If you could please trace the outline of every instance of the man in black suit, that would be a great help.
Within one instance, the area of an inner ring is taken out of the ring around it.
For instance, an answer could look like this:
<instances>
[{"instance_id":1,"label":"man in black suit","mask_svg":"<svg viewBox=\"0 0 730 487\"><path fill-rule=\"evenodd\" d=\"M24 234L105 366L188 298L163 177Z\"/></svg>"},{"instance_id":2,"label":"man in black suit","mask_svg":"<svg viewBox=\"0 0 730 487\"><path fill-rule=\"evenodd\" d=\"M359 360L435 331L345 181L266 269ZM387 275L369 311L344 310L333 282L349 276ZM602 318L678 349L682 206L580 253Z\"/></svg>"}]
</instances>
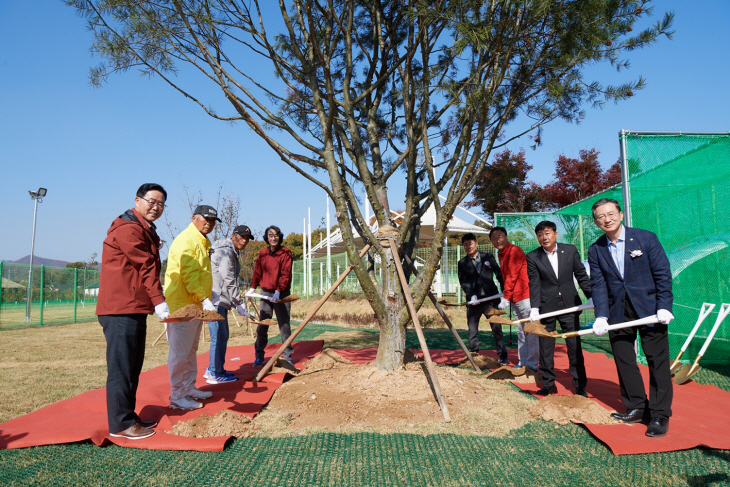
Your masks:
<instances>
[{"instance_id":1,"label":"man in black suit","mask_svg":"<svg viewBox=\"0 0 730 487\"><path fill-rule=\"evenodd\" d=\"M472 233L467 233L462 238L462 243L467 255L458 262L458 275L460 283L466 297L470 298L469 303L473 303L479 299L498 294L498 289L494 282L495 274L502 289L504 285L501 270L492 253L478 251L476 236ZM486 314L490 308L497 307L501 299L497 298L492 300L476 304L467 304L467 320L469 332L469 350L473 353L479 353L478 327L481 316ZM503 365L509 365L501 324L490 323L500 361Z\"/></svg>"},{"instance_id":2,"label":"man in black suit","mask_svg":"<svg viewBox=\"0 0 730 487\"><path fill-rule=\"evenodd\" d=\"M558 234L556 224L550 221L542 221L534 229L541 247L527 253L527 269L530 285L530 297L532 306L530 318L535 321L539 314L553 312L580 305L581 301L573 280L574 276L585 295L590 299L591 293L590 279L580 260L576 246L557 243ZM586 396L585 390L587 379L580 337L572 337L566 339L569 362L569 370L573 378L573 384L576 394ZM546 395L555 392L554 352L555 338L539 337L540 357L540 372L543 377L543 387L537 391L537 395ZM556 318L560 324L562 332L578 331L580 311L540 320L548 331L556 331Z\"/></svg>"},{"instance_id":3,"label":"man in black suit","mask_svg":"<svg viewBox=\"0 0 730 487\"><path fill-rule=\"evenodd\" d=\"M595 224L605 233L589 249L589 261L596 319L593 329L596 335L606 334L609 325L656 315L658 323L609 331L609 336L616 365L623 404L627 409L627 413L612 413L613 417L627 423L635 423L650 420L646 433L649 437L658 437L667 435L673 395L668 340L668 325L674 318L671 312L673 303L672 278L669 261L656 235L649 231L627 227L622 224L623 214L617 200L602 198L594 203L592 210ZM641 340L641 345L647 359L650 377L648 401L639 368L636 362L635 344L638 335Z\"/></svg>"}]
</instances>

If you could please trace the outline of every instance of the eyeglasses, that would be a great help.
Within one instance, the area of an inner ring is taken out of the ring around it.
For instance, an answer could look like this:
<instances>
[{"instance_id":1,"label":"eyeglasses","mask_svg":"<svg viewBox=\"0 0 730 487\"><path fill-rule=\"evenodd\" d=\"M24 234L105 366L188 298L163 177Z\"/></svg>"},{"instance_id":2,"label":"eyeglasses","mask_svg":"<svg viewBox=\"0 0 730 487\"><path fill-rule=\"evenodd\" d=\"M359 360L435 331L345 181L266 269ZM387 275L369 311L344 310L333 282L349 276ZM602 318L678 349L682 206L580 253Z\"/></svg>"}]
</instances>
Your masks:
<instances>
[{"instance_id":1,"label":"eyeglasses","mask_svg":"<svg viewBox=\"0 0 730 487\"><path fill-rule=\"evenodd\" d=\"M154 200L149 200L143 197L139 197L148 203L152 208L157 207L159 207L163 209L167 207L168 206L161 202Z\"/></svg>"},{"instance_id":2,"label":"eyeglasses","mask_svg":"<svg viewBox=\"0 0 730 487\"><path fill-rule=\"evenodd\" d=\"M279 237L279 235L277 234L267 234L267 236L269 239L274 238L278 239Z\"/></svg>"},{"instance_id":3,"label":"eyeglasses","mask_svg":"<svg viewBox=\"0 0 730 487\"><path fill-rule=\"evenodd\" d=\"M617 217L618 217L619 213L614 211L605 214L594 216L594 220L601 222L605 220L607 218L613 219Z\"/></svg>"}]
</instances>

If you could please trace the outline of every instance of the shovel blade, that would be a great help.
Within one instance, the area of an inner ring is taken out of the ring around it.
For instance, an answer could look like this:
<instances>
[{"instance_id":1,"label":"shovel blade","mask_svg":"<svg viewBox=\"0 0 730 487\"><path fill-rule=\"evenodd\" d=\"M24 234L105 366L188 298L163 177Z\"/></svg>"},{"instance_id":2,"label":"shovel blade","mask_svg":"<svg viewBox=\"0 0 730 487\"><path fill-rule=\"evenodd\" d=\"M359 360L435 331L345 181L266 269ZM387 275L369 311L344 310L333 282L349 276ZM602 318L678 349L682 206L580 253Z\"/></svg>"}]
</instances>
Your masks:
<instances>
[{"instance_id":1,"label":"shovel blade","mask_svg":"<svg viewBox=\"0 0 730 487\"><path fill-rule=\"evenodd\" d=\"M680 361L679 360L675 360L672 364L670 368L670 372L671 372L673 376L684 364Z\"/></svg>"},{"instance_id":2,"label":"shovel blade","mask_svg":"<svg viewBox=\"0 0 730 487\"><path fill-rule=\"evenodd\" d=\"M690 380L701 368L701 366L694 364L690 365L687 365L677 372L673 378L673 382L678 385L686 382Z\"/></svg>"}]
</instances>

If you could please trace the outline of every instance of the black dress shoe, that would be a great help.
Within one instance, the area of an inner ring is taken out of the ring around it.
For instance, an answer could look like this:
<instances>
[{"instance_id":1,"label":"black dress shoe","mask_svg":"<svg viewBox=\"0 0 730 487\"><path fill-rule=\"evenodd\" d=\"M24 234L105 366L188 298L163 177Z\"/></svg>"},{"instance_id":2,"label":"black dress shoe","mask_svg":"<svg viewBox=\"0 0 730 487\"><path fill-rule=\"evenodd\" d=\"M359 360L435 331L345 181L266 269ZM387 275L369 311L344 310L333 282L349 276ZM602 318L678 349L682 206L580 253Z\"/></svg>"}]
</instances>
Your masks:
<instances>
[{"instance_id":1,"label":"black dress shoe","mask_svg":"<svg viewBox=\"0 0 730 487\"><path fill-rule=\"evenodd\" d=\"M646 436L653 437L662 437L666 435L668 431L668 418L653 417L650 422L646 432Z\"/></svg>"},{"instance_id":2,"label":"black dress shoe","mask_svg":"<svg viewBox=\"0 0 730 487\"><path fill-rule=\"evenodd\" d=\"M575 395L579 395L585 397L587 397L587 394L584 388L580 388L580 387L576 389L575 394Z\"/></svg>"},{"instance_id":3,"label":"black dress shoe","mask_svg":"<svg viewBox=\"0 0 730 487\"><path fill-rule=\"evenodd\" d=\"M613 418L621 421L628 424L642 422L647 419L645 413L645 409L630 409L625 413L612 413L610 416Z\"/></svg>"},{"instance_id":4,"label":"black dress shoe","mask_svg":"<svg viewBox=\"0 0 730 487\"><path fill-rule=\"evenodd\" d=\"M555 387L549 387L543 386L542 388L535 392L536 395L545 396L557 393L557 388Z\"/></svg>"}]
</instances>

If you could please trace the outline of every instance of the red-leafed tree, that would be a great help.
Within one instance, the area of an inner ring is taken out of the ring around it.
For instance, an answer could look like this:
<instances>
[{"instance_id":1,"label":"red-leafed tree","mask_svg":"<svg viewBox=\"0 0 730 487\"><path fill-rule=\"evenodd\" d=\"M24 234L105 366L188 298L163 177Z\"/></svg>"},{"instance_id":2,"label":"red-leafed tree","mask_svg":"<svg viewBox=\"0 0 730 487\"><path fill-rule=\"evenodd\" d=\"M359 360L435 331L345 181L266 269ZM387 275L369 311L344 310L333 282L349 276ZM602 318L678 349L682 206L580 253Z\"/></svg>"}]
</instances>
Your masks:
<instances>
[{"instance_id":1,"label":"red-leafed tree","mask_svg":"<svg viewBox=\"0 0 730 487\"><path fill-rule=\"evenodd\" d=\"M579 159L571 158L561 155L557 158L554 176L556 180L544 186L544 194L547 201L554 207L563 207L590 196L615 184L621 180L620 163L616 163L604 173L598 160L599 151L593 149L579 151Z\"/></svg>"},{"instance_id":2,"label":"red-leafed tree","mask_svg":"<svg viewBox=\"0 0 730 487\"><path fill-rule=\"evenodd\" d=\"M536 183L527 181L527 173L534 167L526 162L524 148L515 153L507 149L496 155L491 164L487 166L475 185L471 194L472 199L464 204L468 207L479 207L483 213L493 216L495 212L523 212L542 211L545 207L545 199L542 187Z\"/></svg>"}]
</instances>

